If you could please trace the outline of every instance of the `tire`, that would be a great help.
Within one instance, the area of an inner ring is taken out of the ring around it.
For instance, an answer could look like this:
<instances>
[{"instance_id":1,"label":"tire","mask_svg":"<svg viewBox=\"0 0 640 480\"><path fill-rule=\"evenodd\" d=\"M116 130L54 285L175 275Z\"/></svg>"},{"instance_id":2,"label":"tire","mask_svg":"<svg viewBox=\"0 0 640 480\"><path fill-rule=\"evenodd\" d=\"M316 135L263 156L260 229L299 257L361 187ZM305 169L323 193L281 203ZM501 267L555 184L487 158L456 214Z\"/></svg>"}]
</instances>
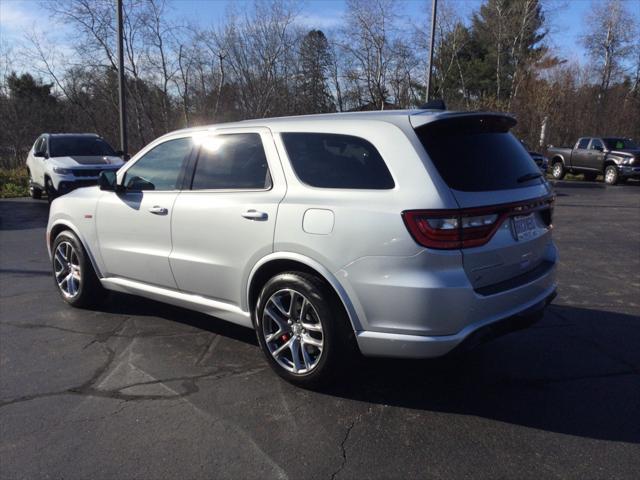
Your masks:
<instances>
[{"instance_id":1,"label":"tire","mask_svg":"<svg viewBox=\"0 0 640 480\"><path fill-rule=\"evenodd\" d=\"M29 178L29 193L31 198L37 200L41 199L42 194L42 190L34 185L30 170L28 168L27 170Z\"/></svg>"},{"instance_id":2,"label":"tire","mask_svg":"<svg viewBox=\"0 0 640 480\"><path fill-rule=\"evenodd\" d=\"M318 276L302 272L291 271L279 274L271 278L264 286L257 300L254 315L254 322L259 343L272 369L281 377L291 383L308 388L316 388L325 386L337 379L341 373L347 372L355 357L354 334L344 309L332 289ZM300 318L304 314L304 321Z\"/></svg>"},{"instance_id":3,"label":"tire","mask_svg":"<svg viewBox=\"0 0 640 480\"><path fill-rule=\"evenodd\" d=\"M562 180L564 177L566 173L563 163L561 161L557 161L553 163L552 168L552 177L557 180Z\"/></svg>"},{"instance_id":4,"label":"tire","mask_svg":"<svg viewBox=\"0 0 640 480\"><path fill-rule=\"evenodd\" d=\"M46 178L45 181L45 189L47 197L48 203L51 204L51 203L57 196L57 192L53 185L53 184L50 178Z\"/></svg>"},{"instance_id":5,"label":"tire","mask_svg":"<svg viewBox=\"0 0 640 480\"><path fill-rule=\"evenodd\" d=\"M64 230L55 238L52 249L52 266L55 285L63 300L74 307L87 308L98 304L105 298L106 292L102 286L82 245L74 233L68 230Z\"/></svg>"},{"instance_id":6,"label":"tire","mask_svg":"<svg viewBox=\"0 0 640 480\"><path fill-rule=\"evenodd\" d=\"M618 168L614 165L609 165L605 168L604 175L604 182L608 185L616 185L619 180Z\"/></svg>"},{"instance_id":7,"label":"tire","mask_svg":"<svg viewBox=\"0 0 640 480\"><path fill-rule=\"evenodd\" d=\"M42 190L32 185L29 188L30 197L33 199L38 200L42 199Z\"/></svg>"},{"instance_id":8,"label":"tire","mask_svg":"<svg viewBox=\"0 0 640 480\"><path fill-rule=\"evenodd\" d=\"M585 172L584 177L586 181L595 181L597 178L598 175L599 174L590 172L591 173L586 173Z\"/></svg>"}]
</instances>

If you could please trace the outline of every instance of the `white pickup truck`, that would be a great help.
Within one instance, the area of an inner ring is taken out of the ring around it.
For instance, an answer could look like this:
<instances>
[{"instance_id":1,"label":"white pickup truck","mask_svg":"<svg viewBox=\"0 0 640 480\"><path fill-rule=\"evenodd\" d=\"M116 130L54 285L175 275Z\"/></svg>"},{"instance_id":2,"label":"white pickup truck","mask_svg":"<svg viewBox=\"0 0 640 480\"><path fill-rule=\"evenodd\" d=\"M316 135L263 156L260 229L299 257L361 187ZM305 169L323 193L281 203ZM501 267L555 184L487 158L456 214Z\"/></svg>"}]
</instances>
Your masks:
<instances>
[{"instance_id":1,"label":"white pickup truck","mask_svg":"<svg viewBox=\"0 0 640 480\"><path fill-rule=\"evenodd\" d=\"M57 196L67 193L75 188L97 184L98 176L102 170L117 170L125 163L120 156L122 152L115 152L111 146L102 138L95 134L51 134L45 133L38 138L29 152L26 163L30 178L30 191L32 198L39 199L44 191L50 203Z\"/></svg>"}]
</instances>

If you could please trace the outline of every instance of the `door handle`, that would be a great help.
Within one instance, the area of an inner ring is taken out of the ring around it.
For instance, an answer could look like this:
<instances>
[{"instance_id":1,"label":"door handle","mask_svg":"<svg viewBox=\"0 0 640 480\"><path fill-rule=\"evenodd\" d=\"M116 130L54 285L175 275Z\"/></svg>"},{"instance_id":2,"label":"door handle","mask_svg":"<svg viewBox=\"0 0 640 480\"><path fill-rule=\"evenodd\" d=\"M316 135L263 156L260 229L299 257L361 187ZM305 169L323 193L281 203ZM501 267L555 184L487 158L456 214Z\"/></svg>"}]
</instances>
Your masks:
<instances>
[{"instance_id":1,"label":"door handle","mask_svg":"<svg viewBox=\"0 0 640 480\"><path fill-rule=\"evenodd\" d=\"M168 213L168 209L160 206L158 206L157 205L150 208L149 207L149 212L153 214L160 215L165 215Z\"/></svg>"},{"instance_id":2,"label":"door handle","mask_svg":"<svg viewBox=\"0 0 640 480\"><path fill-rule=\"evenodd\" d=\"M268 216L267 212L262 212L251 209L246 211L241 214L241 216L247 219L259 221L262 221L267 220Z\"/></svg>"}]
</instances>

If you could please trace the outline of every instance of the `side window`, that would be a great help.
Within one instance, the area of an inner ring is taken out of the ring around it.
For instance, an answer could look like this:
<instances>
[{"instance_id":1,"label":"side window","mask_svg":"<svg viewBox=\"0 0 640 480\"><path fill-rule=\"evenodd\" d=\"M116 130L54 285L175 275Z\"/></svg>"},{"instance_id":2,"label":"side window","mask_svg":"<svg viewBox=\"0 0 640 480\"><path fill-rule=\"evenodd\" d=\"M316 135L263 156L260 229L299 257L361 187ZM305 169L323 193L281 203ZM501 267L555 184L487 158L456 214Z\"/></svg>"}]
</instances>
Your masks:
<instances>
[{"instance_id":1,"label":"side window","mask_svg":"<svg viewBox=\"0 0 640 480\"><path fill-rule=\"evenodd\" d=\"M124 184L129 190L175 190L181 188L178 184L184 162L192 150L192 137L186 137L167 141L155 147L143 156L130 168L125 172Z\"/></svg>"},{"instance_id":2,"label":"side window","mask_svg":"<svg viewBox=\"0 0 640 480\"><path fill-rule=\"evenodd\" d=\"M595 139L592 139L590 148L593 150L600 150L600 151L604 149L604 146L601 140L597 139L593 138Z\"/></svg>"},{"instance_id":3,"label":"side window","mask_svg":"<svg viewBox=\"0 0 640 480\"><path fill-rule=\"evenodd\" d=\"M271 184L267 160L260 135L256 133L241 133L212 136L202 140L199 154L194 173L192 185L192 190L213 189L263 189L270 188Z\"/></svg>"},{"instance_id":4,"label":"side window","mask_svg":"<svg viewBox=\"0 0 640 480\"><path fill-rule=\"evenodd\" d=\"M394 189L394 182L384 161L374 146L365 139L347 135L319 133L282 133L282 138L294 171L301 181L313 187L330 188L371 189Z\"/></svg>"},{"instance_id":5,"label":"side window","mask_svg":"<svg viewBox=\"0 0 640 480\"><path fill-rule=\"evenodd\" d=\"M579 140L578 147L576 148L581 149L587 149L590 139L588 138L583 138Z\"/></svg>"},{"instance_id":6,"label":"side window","mask_svg":"<svg viewBox=\"0 0 640 480\"><path fill-rule=\"evenodd\" d=\"M41 137L36 140L36 141L33 148L34 153L36 153L45 150L45 137Z\"/></svg>"}]
</instances>

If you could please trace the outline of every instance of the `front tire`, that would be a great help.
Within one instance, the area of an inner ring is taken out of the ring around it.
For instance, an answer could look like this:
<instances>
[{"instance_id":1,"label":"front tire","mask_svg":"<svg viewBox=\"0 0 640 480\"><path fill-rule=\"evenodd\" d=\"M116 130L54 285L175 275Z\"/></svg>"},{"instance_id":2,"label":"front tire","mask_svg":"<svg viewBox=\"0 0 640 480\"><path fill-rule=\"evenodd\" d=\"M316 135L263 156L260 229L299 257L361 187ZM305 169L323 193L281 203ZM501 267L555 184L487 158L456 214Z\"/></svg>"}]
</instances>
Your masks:
<instances>
[{"instance_id":1,"label":"front tire","mask_svg":"<svg viewBox=\"0 0 640 480\"><path fill-rule=\"evenodd\" d=\"M52 265L56 287L64 301L75 307L83 308L95 306L104 298L105 292L81 243L73 232L66 230L59 234L54 241L52 249Z\"/></svg>"},{"instance_id":2,"label":"front tire","mask_svg":"<svg viewBox=\"0 0 640 480\"><path fill-rule=\"evenodd\" d=\"M309 388L316 388L328 384L339 374L348 370L349 354L353 352L352 342L353 332L345 311L335 294L319 276L294 271L279 274L271 278L264 286L259 296L254 313L254 321L260 346L273 370L280 376L291 383Z\"/></svg>"},{"instance_id":3,"label":"front tire","mask_svg":"<svg viewBox=\"0 0 640 480\"><path fill-rule=\"evenodd\" d=\"M57 196L57 192L50 178L46 178L45 183L45 189L47 197L48 203L51 204L51 203Z\"/></svg>"},{"instance_id":4,"label":"front tire","mask_svg":"<svg viewBox=\"0 0 640 480\"><path fill-rule=\"evenodd\" d=\"M37 200L41 199L42 194L42 190L34 185L33 179L31 175L31 173L29 169L27 169L27 170L29 177L29 193L31 198Z\"/></svg>"},{"instance_id":5,"label":"front tire","mask_svg":"<svg viewBox=\"0 0 640 480\"><path fill-rule=\"evenodd\" d=\"M564 177L566 172L563 163L560 161L556 161L552 166L552 175L554 179L558 180L562 180Z\"/></svg>"},{"instance_id":6,"label":"front tire","mask_svg":"<svg viewBox=\"0 0 640 480\"><path fill-rule=\"evenodd\" d=\"M608 185L616 185L619 180L618 168L614 165L609 165L605 168L604 175L604 182Z\"/></svg>"}]
</instances>

